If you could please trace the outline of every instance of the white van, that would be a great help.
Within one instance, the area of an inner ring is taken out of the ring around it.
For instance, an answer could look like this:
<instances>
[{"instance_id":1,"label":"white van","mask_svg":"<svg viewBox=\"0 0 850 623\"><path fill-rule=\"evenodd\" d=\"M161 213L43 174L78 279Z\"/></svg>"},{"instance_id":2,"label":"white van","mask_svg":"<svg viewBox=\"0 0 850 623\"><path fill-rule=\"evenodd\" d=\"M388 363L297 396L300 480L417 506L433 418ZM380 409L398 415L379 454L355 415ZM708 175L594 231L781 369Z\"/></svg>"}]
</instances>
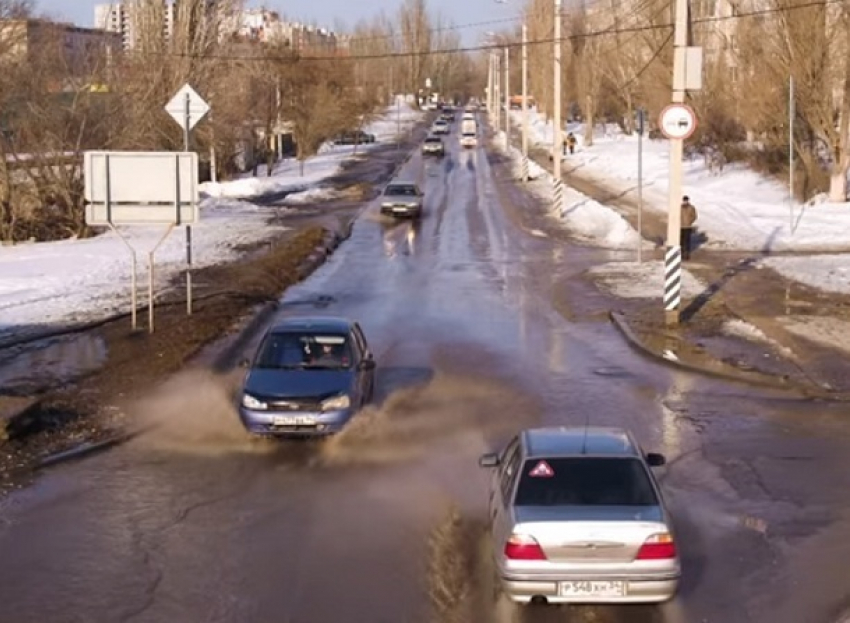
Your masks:
<instances>
[{"instance_id":1,"label":"white van","mask_svg":"<svg viewBox=\"0 0 850 623\"><path fill-rule=\"evenodd\" d=\"M460 143L462 147L469 148L476 147L478 143L477 138L478 131L477 126L477 122L473 119L463 119L461 126L461 132Z\"/></svg>"}]
</instances>

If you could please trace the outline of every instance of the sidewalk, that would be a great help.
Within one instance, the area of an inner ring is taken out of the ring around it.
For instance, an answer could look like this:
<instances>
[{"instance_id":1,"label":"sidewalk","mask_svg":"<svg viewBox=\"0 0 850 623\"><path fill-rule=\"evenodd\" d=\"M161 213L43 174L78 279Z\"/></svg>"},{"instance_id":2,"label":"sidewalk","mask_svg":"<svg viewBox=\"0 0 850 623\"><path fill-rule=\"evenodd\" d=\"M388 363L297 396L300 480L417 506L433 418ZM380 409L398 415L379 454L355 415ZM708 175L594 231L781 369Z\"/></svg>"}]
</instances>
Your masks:
<instances>
[{"instance_id":1,"label":"sidewalk","mask_svg":"<svg viewBox=\"0 0 850 623\"><path fill-rule=\"evenodd\" d=\"M820 290L789 279L760 262L772 253L698 248L686 268L680 327L672 330L665 326L661 297L663 247L666 236L666 219L657 195L643 198L642 234L656 249L644 251L644 263L618 262L594 268L587 276L610 300L611 309L621 312L617 317L635 339L665 361L703 368L709 374L729 375L764 384L803 390L810 395L826 397L850 391L850 295ZM570 187L619 213L636 230L639 205L635 193L621 190L565 160L562 177ZM651 299L634 292L634 281L658 282L658 296ZM549 150L537 145L530 150L531 159L550 172ZM517 127L512 127L512 142L518 145ZM797 252L796 256L816 257L823 254Z\"/></svg>"}]
</instances>

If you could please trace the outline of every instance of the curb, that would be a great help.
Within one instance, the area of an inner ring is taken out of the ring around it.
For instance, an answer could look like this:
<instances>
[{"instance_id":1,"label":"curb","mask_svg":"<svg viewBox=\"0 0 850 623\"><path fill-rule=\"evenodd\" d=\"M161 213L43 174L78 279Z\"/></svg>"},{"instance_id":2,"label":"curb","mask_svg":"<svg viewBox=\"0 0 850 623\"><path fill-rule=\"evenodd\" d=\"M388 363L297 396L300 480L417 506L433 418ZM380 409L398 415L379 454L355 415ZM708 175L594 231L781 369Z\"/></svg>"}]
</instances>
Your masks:
<instances>
[{"instance_id":1,"label":"curb","mask_svg":"<svg viewBox=\"0 0 850 623\"><path fill-rule=\"evenodd\" d=\"M70 449L50 454L40 459L35 466L36 469L43 469L80 459L112 448L130 441L148 430L146 429L131 432L118 434L98 442L84 442Z\"/></svg>"},{"instance_id":2,"label":"curb","mask_svg":"<svg viewBox=\"0 0 850 623\"><path fill-rule=\"evenodd\" d=\"M701 375L737 382L753 386L757 386L780 390L793 391L803 391L810 395L804 388L794 386L787 383L772 381L762 378L754 378L746 375L714 370L701 366L667 358L646 345L634 332L622 314L611 310L609 317L614 325L625 338L630 347L638 353L670 367Z\"/></svg>"}]
</instances>

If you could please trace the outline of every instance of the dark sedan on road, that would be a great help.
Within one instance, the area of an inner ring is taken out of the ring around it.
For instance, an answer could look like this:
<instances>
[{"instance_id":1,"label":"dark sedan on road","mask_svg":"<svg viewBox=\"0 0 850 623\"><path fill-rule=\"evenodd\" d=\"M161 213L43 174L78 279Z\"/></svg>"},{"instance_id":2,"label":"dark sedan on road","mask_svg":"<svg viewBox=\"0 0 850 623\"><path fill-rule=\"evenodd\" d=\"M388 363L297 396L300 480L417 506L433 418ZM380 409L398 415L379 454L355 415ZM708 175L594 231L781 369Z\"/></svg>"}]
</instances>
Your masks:
<instances>
[{"instance_id":1,"label":"dark sedan on road","mask_svg":"<svg viewBox=\"0 0 850 623\"><path fill-rule=\"evenodd\" d=\"M415 183L409 182L396 181L387 185L381 198L381 213L398 217L409 217L416 218L420 217L423 209L423 193Z\"/></svg>"},{"instance_id":2,"label":"dark sedan on road","mask_svg":"<svg viewBox=\"0 0 850 623\"><path fill-rule=\"evenodd\" d=\"M374 392L376 362L358 323L342 318L327 317L305 318L285 318L266 333L252 362L242 362L249 370L245 378L239 404L240 419L248 432L263 436L323 436L339 432L357 411L371 400Z\"/></svg>"}]
</instances>

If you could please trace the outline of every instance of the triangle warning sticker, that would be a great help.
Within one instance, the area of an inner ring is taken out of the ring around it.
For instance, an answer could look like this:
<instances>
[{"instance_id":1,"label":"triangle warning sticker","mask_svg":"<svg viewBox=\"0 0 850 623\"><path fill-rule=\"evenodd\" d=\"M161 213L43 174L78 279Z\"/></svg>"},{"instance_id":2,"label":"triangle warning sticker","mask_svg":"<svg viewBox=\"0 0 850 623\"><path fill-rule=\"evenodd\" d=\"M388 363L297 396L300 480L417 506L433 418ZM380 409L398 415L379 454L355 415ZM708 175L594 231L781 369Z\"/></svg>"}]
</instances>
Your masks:
<instances>
[{"instance_id":1,"label":"triangle warning sticker","mask_svg":"<svg viewBox=\"0 0 850 623\"><path fill-rule=\"evenodd\" d=\"M554 471L549 464L545 461L540 460L537 464L529 473L529 477L539 477L548 478L554 476Z\"/></svg>"}]
</instances>

